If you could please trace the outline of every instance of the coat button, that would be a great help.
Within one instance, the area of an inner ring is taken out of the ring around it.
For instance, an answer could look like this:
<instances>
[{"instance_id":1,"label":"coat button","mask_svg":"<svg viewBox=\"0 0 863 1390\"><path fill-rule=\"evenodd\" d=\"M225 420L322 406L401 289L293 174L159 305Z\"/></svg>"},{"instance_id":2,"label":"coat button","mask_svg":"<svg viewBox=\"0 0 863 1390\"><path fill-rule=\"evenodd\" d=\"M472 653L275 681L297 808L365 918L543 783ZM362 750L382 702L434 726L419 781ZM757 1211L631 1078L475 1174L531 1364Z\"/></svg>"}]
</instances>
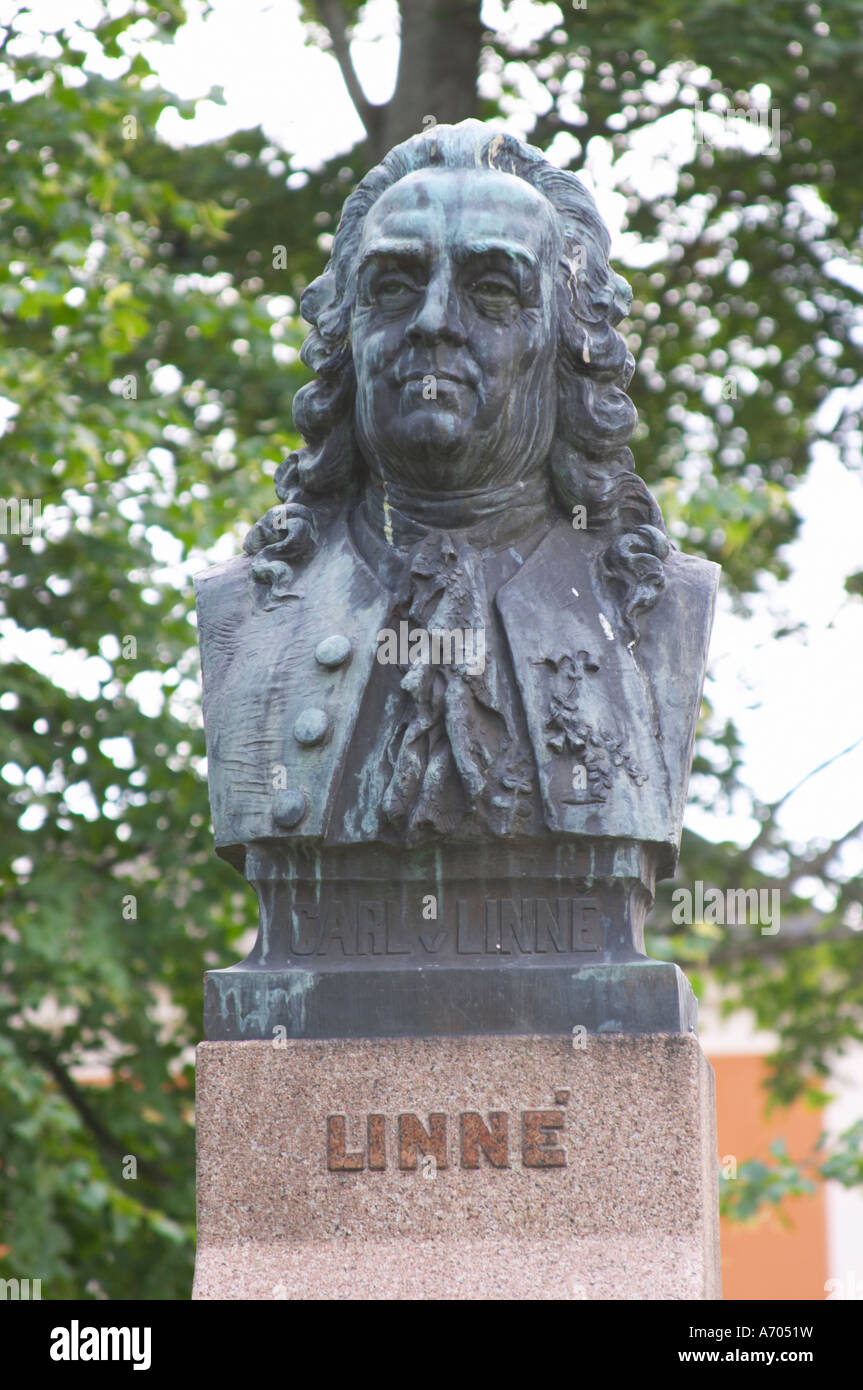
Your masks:
<instances>
[{"instance_id":1,"label":"coat button","mask_svg":"<svg viewBox=\"0 0 863 1390\"><path fill-rule=\"evenodd\" d=\"M327 735L330 725L329 715L323 709L311 707L302 711L298 716L294 724L293 731L296 740L302 747L310 747L321 743Z\"/></svg>"},{"instance_id":2,"label":"coat button","mask_svg":"<svg viewBox=\"0 0 863 1390\"><path fill-rule=\"evenodd\" d=\"M295 826L304 818L307 808L307 799L305 794L297 789L287 789L278 793L274 798L272 811L274 822L286 828L291 828Z\"/></svg>"},{"instance_id":3,"label":"coat button","mask_svg":"<svg viewBox=\"0 0 863 1390\"><path fill-rule=\"evenodd\" d=\"M350 657L352 649L350 640L343 635L334 634L320 641L315 650L315 659L320 665L330 669L336 668L346 663Z\"/></svg>"}]
</instances>

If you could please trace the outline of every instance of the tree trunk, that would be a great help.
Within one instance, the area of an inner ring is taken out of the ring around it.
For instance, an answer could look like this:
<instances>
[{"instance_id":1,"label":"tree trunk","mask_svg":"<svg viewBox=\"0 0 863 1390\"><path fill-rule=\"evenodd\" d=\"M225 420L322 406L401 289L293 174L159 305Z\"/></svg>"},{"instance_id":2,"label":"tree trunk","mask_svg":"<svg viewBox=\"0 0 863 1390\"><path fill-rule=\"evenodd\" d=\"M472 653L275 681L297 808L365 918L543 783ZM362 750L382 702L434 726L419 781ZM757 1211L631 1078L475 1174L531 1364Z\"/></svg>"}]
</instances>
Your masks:
<instances>
[{"instance_id":1,"label":"tree trunk","mask_svg":"<svg viewBox=\"0 0 863 1390\"><path fill-rule=\"evenodd\" d=\"M319 0L316 11L327 29L349 93L368 134L369 163L378 162L392 146L430 126L433 122L451 124L478 114L477 73L484 29L480 20L480 0L401 0L401 48L395 93L388 103L374 106L365 99L350 58L347 20L341 0Z\"/></svg>"}]
</instances>

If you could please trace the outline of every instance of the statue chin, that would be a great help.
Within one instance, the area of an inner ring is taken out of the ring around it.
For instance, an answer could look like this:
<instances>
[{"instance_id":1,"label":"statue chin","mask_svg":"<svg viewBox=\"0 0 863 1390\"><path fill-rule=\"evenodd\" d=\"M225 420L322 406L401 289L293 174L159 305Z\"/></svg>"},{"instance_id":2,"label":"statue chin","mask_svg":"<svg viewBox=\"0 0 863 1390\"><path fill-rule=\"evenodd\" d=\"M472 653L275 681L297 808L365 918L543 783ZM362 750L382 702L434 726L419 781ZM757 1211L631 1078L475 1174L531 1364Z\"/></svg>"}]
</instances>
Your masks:
<instances>
[{"instance_id":1,"label":"statue chin","mask_svg":"<svg viewBox=\"0 0 863 1390\"><path fill-rule=\"evenodd\" d=\"M434 459L442 453L454 462L469 450L474 438L471 429L471 423L453 411L420 408L411 411L392 423L390 429L392 452L414 457L417 461L425 458L432 467Z\"/></svg>"},{"instance_id":2,"label":"statue chin","mask_svg":"<svg viewBox=\"0 0 863 1390\"><path fill-rule=\"evenodd\" d=\"M440 411L434 413L417 410L388 422L387 431L358 429L357 436L361 451L373 474L382 479L420 492L461 493L511 484L534 473L547 457L548 441L520 438L500 440L498 430L480 432L452 413Z\"/></svg>"},{"instance_id":3,"label":"statue chin","mask_svg":"<svg viewBox=\"0 0 863 1390\"><path fill-rule=\"evenodd\" d=\"M494 469L494 461L476 446L480 441L465 422L451 413L414 411L408 416L392 422L385 436L376 432L361 438L362 451L367 460L374 460L373 471L386 480L420 491L464 491L489 485Z\"/></svg>"}]
</instances>

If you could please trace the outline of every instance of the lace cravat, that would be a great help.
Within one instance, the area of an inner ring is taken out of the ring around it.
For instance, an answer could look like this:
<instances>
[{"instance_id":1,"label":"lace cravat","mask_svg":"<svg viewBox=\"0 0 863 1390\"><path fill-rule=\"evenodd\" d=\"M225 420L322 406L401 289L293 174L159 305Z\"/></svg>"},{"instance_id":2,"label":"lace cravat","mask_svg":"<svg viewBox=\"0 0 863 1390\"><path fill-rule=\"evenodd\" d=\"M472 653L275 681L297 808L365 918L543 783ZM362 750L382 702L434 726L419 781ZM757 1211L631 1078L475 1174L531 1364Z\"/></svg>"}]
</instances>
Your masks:
<instances>
[{"instance_id":1,"label":"lace cravat","mask_svg":"<svg viewBox=\"0 0 863 1390\"><path fill-rule=\"evenodd\" d=\"M457 533L430 532L414 550L409 571L409 589L397 611L407 616L413 632L424 631L431 635L427 650L434 654L434 634L453 640L460 633L466 659L459 661L414 660L400 683L409 700L407 710L389 742L387 756L393 771L382 802L383 816L410 841L431 829L443 834L454 833L465 815L481 815L496 834L508 833L519 810L519 796L530 792L527 767L519 755L517 741L501 695L492 644L487 641L489 618L481 555ZM481 651L484 662L468 659Z\"/></svg>"}]
</instances>

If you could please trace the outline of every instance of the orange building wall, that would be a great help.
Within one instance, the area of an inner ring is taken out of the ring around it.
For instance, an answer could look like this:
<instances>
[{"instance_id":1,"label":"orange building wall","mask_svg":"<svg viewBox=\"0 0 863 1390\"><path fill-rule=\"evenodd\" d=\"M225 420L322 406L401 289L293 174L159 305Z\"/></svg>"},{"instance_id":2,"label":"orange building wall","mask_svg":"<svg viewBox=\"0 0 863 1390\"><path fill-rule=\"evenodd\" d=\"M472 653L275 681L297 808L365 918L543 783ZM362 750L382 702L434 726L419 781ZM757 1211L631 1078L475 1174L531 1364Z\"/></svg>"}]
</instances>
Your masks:
<instances>
[{"instance_id":1,"label":"orange building wall","mask_svg":"<svg viewBox=\"0 0 863 1390\"><path fill-rule=\"evenodd\" d=\"M752 1226L721 1221L721 1236L723 1296L725 1300L824 1300L827 1275L827 1245L825 1191L822 1183L814 1195L785 1199L780 1209L790 1222L785 1227L773 1211L760 1215ZM763 1057L751 1055L711 1056L716 1080L719 1161L732 1154L740 1164L754 1157L770 1161L768 1146L776 1137L786 1138L790 1159L798 1161L810 1154L822 1129L822 1116L799 1103L765 1117L765 1094L761 1083L767 1071Z\"/></svg>"}]
</instances>

